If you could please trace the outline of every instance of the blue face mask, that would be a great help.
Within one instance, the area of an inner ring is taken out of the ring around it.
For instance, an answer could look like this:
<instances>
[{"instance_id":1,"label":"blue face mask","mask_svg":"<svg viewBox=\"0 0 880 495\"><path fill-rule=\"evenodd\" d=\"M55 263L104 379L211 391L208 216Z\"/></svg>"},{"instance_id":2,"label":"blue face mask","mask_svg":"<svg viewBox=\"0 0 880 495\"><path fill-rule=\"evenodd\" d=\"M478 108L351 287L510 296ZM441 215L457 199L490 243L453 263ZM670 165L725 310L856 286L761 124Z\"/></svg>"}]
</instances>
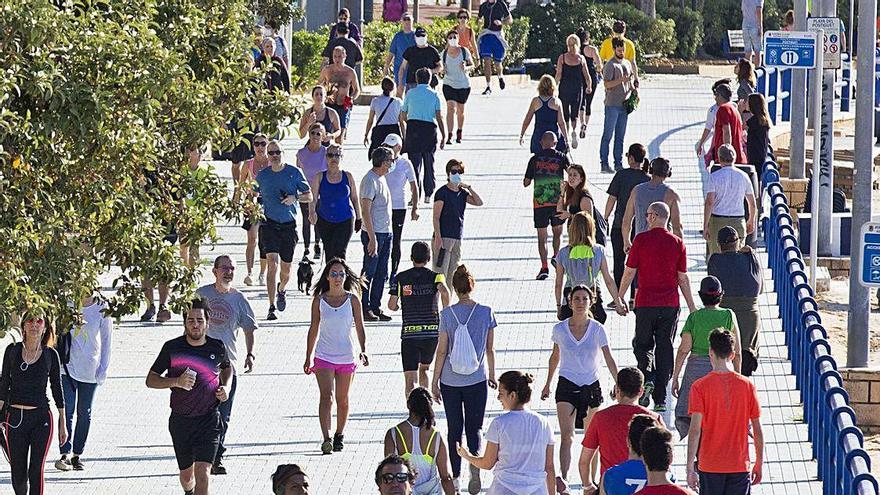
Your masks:
<instances>
[{"instance_id":1,"label":"blue face mask","mask_svg":"<svg viewBox=\"0 0 880 495\"><path fill-rule=\"evenodd\" d=\"M450 182L455 185L461 184L462 180L461 174L451 174L450 177Z\"/></svg>"}]
</instances>

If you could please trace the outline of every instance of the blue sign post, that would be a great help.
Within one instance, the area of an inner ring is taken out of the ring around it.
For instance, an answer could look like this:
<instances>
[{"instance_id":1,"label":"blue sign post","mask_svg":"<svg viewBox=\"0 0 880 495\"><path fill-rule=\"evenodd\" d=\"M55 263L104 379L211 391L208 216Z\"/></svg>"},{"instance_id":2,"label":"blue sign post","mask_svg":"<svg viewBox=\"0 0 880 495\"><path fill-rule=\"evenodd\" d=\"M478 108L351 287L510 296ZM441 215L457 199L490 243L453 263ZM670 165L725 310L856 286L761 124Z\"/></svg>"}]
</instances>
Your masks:
<instances>
[{"instance_id":1,"label":"blue sign post","mask_svg":"<svg viewBox=\"0 0 880 495\"><path fill-rule=\"evenodd\" d=\"M790 68L811 69L816 68L817 37L815 32L775 31L767 31L764 38L764 60L765 66L783 68Z\"/></svg>"},{"instance_id":2,"label":"blue sign post","mask_svg":"<svg viewBox=\"0 0 880 495\"><path fill-rule=\"evenodd\" d=\"M861 230L858 256L859 254L859 280L862 286L869 287L880 287L880 223L876 222L865 223Z\"/></svg>"}]
</instances>

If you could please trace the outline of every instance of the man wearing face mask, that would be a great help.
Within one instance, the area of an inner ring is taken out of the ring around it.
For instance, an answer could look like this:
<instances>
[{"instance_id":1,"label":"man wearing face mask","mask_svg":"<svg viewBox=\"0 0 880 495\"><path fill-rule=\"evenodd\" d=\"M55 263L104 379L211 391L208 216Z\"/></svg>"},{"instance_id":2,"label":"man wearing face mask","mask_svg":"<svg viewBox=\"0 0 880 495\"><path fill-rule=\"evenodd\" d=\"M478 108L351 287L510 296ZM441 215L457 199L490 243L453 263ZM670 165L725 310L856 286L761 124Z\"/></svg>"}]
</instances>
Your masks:
<instances>
[{"instance_id":1,"label":"man wearing face mask","mask_svg":"<svg viewBox=\"0 0 880 495\"><path fill-rule=\"evenodd\" d=\"M408 90L413 88L418 84L416 80L416 72L422 68L428 68L431 72L432 88L435 84L433 82L437 74L441 72L443 68L439 51L434 47L428 44L427 32L424 28L420 27L415 30L415 45L406 49L403 54L403 61L397 74L396 74L398 86L397 94L400 98L403 93L404 87ZM401 76L405 74L405 78Z\"/></svg>"},{"instance_id":2,"label":"man wearing face mask","mask_svg":"<svg viewBox=\"0 0 880 495\"><path fill-rule=\"evenodd\" d=\"M475 206L483 206L483 201L470 185L463 182L464 166L460 160L452 159L446 165L448 180L447 184L437 190L434 196L433 220L432 257L434 261L434 271L445 275L447 284L451 289L451 285L454 273L458 267L461 256L461 245L463 234L464 211L467 204Z\"/></svg>"}]
</instances>

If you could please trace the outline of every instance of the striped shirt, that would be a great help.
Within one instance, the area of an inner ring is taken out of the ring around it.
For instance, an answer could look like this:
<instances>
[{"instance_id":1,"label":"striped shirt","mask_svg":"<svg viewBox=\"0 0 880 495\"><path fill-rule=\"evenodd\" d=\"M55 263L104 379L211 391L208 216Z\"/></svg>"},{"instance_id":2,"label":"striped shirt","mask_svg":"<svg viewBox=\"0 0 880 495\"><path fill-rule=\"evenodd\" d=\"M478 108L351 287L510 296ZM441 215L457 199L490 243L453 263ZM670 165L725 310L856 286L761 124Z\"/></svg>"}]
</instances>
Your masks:
<instances>
[{"instance_id":1,"label":"striped shirt","mask_svg":"<svg viewBox=\"0 0 880 495\"><path fill-rule=\"evenodd\" d=\"M399 298L402 311L402 326L401 339L412 339L437 338L439 325L438 296L437 284L445 283L444 275L435 272L425 267L415 267L397 274L397 294Z\"/></svg>"}]
</instances>

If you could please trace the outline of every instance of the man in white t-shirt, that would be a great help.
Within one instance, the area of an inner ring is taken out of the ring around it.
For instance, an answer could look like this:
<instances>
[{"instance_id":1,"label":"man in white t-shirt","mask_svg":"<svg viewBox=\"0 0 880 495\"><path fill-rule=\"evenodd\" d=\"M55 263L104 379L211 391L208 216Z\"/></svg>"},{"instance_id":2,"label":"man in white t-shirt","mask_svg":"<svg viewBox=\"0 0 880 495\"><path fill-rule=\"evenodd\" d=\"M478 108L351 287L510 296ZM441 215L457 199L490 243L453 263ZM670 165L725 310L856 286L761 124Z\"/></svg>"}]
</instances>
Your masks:
<instances>
[{"instance_id":1,"label":"man in white t-shirt","mask_svg":"<svg viewBox=\"0 0 880 495\"><path fill-rule=\"evenodd\" d=\"M411 193L411 220L416 221L420 218L417 209L419 196L417 178L412 162L407 158L400 155L403 143L402 139L399 135L391 133L387 136L381 145L391 149L395 161L385 178L387 184L390 191L392 207L391 225L393 234L391 252L390 285L392 294L396 294L396 276L401 257L401 247L402 231L406 218L407 209L406 198L406 186L408 182Z\"/></svg>"},{"instance_id":2,"label":"man in white t-shirt","mask_svg":"<svg viewBox=\"0 0 880 495\"><path fill-rule=\"evenodd\" d=\"M748 175L733 164L736 158L736 152L731 144L722 144L717 151L720 168L710 174L706 188L707 193L704 205L704 215L703 234L708 244L710 255L721 251L717 241L717 233L723 226L730 226L737 230L740 238L745 238L747 234L754 232L756 225L756 201L753 187ZM748 203L748 220L747 222L744 202Z\"/></svg>"}]
</instances>

